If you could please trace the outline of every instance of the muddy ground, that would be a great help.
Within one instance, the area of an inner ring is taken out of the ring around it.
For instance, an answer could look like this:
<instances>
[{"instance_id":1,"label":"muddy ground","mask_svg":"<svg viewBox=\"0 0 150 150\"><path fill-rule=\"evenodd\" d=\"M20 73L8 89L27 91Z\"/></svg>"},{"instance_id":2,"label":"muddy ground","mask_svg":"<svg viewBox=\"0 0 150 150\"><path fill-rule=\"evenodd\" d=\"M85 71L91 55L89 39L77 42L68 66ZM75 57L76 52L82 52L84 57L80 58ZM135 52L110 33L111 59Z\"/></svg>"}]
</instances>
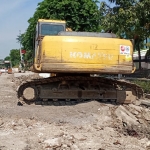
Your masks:
<instances>
[{"instance_id":1,"label":"muddy ground","mask_svg":"<svg viewBox=\"0 0 150 150\"><path fill-rule=\"evenodd\" d=\"M101 103L93 100L93 101L88 102L70 106L50 106L28 105L18 106L17 103L16 89L20 79L14 78L13 75L7 74L2 74L0 77L0 150L146 150L150 149L150 108L145 106L127 105L118 105L105 103Z\"/></svg>"}]
</instances>

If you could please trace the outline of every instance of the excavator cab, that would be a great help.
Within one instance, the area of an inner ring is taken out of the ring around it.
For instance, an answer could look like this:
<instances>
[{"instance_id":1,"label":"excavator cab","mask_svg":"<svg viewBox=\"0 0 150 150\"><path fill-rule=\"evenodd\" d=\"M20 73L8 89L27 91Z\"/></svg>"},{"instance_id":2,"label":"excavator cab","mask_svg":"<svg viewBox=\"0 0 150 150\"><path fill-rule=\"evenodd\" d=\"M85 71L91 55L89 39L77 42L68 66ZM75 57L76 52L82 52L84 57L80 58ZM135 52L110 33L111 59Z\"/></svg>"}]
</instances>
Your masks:
<instances>
[{"instance_id":1,"label":"excavator cab","mask_svg":"<svg viewBox=\"0 0 150 150\"><path fill-rule=\"evenodd\" d=\"M36 26L36 30L35 45L34 61L34 63L39 64L40 62L41 53L41 49L42 41L45 36L55 36L59 34L59 32L64 31L66 31L66 23L65 21L57 20L51 20L39 19L37 24ZM33 71L35 72L34 68L33 66Z\"/></svg>"},{"instance_id":2,"label":"excavator cab","mask_svg":"<svg viewBox=\"0 0 150 150\"><path fill-rule=\"evenodd\" d=\"M66 23L65 21L49 20L39 19L36 27L36 37L43 36L48 36L46 35L51 36L58 35L59 32L67 30L66 29Z\"/></svg>"},{"instance_id":3,"label":"excavator cab","mask_svg":"<svg viewBox=\"0 0 150 150\"><path fill-rule=\"evenodd\" d=\"M44 37L45 36L53 36L58 35L58 33L62 31L66 31L66 23L65 21L51 20L39 19L37 24L36 27L36 31L35 46L35 50L37 50L37 47L40 45L41 41Z\"/></svg>"}]
</instances>

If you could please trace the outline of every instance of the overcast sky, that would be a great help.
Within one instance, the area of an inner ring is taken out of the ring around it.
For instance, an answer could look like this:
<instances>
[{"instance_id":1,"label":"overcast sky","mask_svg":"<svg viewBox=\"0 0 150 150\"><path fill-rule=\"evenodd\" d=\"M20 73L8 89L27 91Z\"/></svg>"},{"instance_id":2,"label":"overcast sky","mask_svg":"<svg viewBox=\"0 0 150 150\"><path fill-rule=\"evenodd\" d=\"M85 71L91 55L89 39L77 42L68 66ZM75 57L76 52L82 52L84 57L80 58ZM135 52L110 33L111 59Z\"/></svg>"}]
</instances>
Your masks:
<instances>
[{"instance_id":1,"label":"overcast sky","mask_svg":"<svg viewBox=\"0 0 150 150\"><path fill-rule=\"evenodd\" d=\"M13 49L18 49L20 48L19 44L16 39L19 34L19 30L21 30L21 33L24 33L28 26L28 22L27 22L30 17L32 17L37 7L37 4L44 0L0 0L0 59L4 59L7 56L9 56L10 50ZM107 1L109 0L104 0ZM99 0L101 1L103 0Z\"/></svg>"}]
</instances>

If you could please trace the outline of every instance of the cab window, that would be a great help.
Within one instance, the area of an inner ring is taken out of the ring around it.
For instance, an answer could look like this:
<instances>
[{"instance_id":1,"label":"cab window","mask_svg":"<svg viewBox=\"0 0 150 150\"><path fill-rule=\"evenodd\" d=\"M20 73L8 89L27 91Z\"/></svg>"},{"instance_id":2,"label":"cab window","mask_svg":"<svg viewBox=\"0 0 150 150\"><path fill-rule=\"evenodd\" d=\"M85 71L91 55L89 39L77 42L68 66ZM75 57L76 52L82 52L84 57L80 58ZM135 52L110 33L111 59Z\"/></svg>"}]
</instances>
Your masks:
<instances>
[{"instance_id":1,"label":"cab window","mask_svg":"<svg viewBox=\"0 0 150 150\"><path fill-rule=\"evenodd\" d=\"M41 35L44 35L42 36L47 35L58 35L59 32L64 31L64 26L62 25L46 24L42 24L41 27Z\"/></svg>"}]
</instances>

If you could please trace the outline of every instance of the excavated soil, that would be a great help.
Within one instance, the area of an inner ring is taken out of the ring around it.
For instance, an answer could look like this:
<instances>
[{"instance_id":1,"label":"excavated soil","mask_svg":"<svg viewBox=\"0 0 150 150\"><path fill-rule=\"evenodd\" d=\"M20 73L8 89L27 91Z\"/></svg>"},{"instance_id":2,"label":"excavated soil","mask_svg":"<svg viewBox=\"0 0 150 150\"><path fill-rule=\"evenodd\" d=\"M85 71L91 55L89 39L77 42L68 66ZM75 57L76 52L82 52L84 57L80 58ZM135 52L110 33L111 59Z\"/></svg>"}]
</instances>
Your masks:
<instances>
[{"instance_id":1,"label":"excavated soil","mask_svg":"<svg viewBox=\"0 0 150 150\"><path fill-rule=\"evenodd\" d=\"M51 106L33 105L29 105L17 106L17 101L18 103L16 91L18 85L25 80L29 78L34 78L31 76L26 76L18 78L13 78L14 75L6 74L2 74L0 77L0 150L89 150L146 150L150 149L150 108L143 106L137 106L132 104L128 105L118 105L106 103L102 103L95 101L86 102L75 105L69 106ZM36 77L37 75L33 76Z\"/></svg>"}]
</instances>

